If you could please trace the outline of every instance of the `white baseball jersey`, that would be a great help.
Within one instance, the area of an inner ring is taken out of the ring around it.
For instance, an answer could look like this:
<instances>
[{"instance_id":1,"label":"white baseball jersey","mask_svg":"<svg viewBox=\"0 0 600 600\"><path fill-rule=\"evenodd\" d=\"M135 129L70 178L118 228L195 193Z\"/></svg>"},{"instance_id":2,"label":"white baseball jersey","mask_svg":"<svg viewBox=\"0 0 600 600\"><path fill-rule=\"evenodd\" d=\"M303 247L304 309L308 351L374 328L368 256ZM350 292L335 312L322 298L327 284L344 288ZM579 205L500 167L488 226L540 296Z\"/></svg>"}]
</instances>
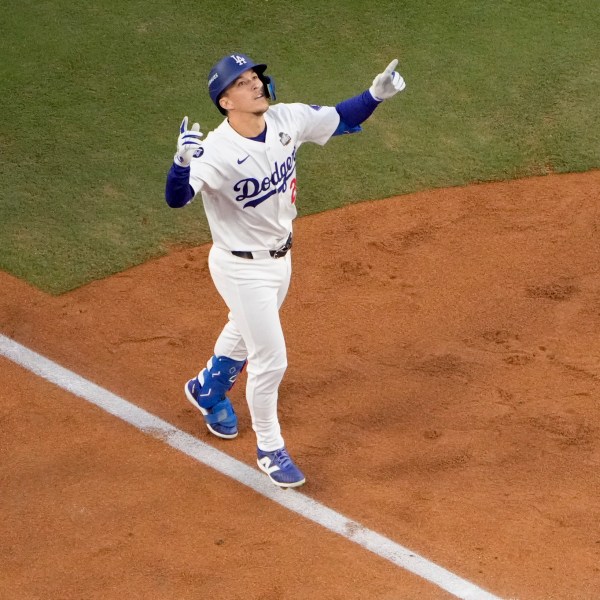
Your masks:
<instances>
[{"instance_id":1,"label":"white baseball jersey","mask_svg":"<svg viewBox=\"0 0 600 600\"><path fill-rule=\"evenodd\" d=\"M265 143L243 137L234 130L226 120L208 135L202 146L201 155L191 160L190 183L196 193L201 192L214 245L225 250L258 251L278 249L291 231L293 220L296 216L296 158L299 147L306 141L324 145L339 125L339 115L334 107L321 107L294 103L272 105L264 115L267 127Z\"/></svg>"}]
</instances>

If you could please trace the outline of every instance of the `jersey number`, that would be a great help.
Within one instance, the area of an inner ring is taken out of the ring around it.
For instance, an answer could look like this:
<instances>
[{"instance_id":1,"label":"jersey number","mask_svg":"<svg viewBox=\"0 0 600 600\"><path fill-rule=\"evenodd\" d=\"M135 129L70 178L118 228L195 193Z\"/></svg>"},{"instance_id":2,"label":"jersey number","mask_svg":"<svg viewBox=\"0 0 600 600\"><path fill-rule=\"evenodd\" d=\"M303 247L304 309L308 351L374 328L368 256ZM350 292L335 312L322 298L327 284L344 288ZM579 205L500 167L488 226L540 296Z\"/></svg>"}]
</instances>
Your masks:
<instances>
[{"instance_id":1,"label":"jersey number","mask_svg":"<svg viewBox=\"0 0 600 600\"><path fill-rule=\"evenodd\" d=\"M297 181L295 177L291 182L290 186L291 188L291 201L293 205L296 202L297 188Z\"/></svg>"}]
</instances>

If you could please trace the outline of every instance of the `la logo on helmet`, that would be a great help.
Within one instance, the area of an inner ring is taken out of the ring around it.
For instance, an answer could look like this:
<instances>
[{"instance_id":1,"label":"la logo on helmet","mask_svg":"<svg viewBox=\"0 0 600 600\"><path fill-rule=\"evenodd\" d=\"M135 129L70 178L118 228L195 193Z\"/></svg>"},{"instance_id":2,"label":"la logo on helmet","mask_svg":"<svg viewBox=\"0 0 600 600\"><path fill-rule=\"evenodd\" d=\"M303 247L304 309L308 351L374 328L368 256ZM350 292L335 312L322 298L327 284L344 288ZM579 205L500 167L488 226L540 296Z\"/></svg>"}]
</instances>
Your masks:
<instances>
[{"instance_id":1,"label":"la logo on helmet","mask_svg":"<svg viewBox=\"0 0 600 600\"><path fill-rule=\"evenodd\" d=\"M241 56L237 55L231 55L231 58L233 58L237 65L243 65L247 62L245 58Z\"/></svg>"}]
</instances>

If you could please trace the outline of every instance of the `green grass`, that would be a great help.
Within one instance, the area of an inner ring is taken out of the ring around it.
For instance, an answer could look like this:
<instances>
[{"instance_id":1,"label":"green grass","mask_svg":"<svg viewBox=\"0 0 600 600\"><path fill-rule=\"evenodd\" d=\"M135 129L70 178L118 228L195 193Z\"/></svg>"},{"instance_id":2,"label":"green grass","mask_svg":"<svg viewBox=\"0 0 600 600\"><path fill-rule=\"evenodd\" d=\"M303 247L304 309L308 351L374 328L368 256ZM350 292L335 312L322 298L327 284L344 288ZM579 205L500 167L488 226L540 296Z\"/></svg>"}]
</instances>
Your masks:
<instances>
[{"instance_id":1,"label":"green grass","mask_svg":"<svg viewBox=\"0 0 600 600\"><path fill-rule=\"evenodd\" d=\"M364 90L393 57L398 57L408 90L379 107L361 134L332 140L325 148L305 144L299 154L299 211L303 215L354 202L430 188L556 172L583 171L600 167L599 121L600 55L596 41L600 18L596 0L520 2L442 1L401 2L388 0L334 2L262 0L246 3L214 0L169 2L154 0L80 3L64 0L41 0L16 3L0 15L0 178L0 268L52 293L59 293L165 253L172 245L204 243L210 238L200 201L182 210L168 209L163 198L165 175L170 165L182 115L200 122L205 132L217 126L221 118L206 94L206 75L214 61L236 49L266 62L277 83L279 100L331 104Z\"/></svg>"}]
</instances>

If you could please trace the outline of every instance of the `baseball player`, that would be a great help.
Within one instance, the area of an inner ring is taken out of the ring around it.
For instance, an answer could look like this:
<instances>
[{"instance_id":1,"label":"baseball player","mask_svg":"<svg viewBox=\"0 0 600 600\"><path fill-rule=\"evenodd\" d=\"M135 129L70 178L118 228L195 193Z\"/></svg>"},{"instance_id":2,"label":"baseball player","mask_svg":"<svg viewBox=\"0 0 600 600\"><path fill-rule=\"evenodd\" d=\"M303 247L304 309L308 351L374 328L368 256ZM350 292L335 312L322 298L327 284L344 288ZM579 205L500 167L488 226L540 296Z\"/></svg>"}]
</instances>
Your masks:
<instances>
[{"instance_id":1,"label":"baseball player","mask_svg":"<svg viewBox=\"0 0 600 600\"><path fill-rule=\"evenodd\" d=\"M278 389L287 366L286 348L279 313L289 287L291 271L292 223L296 215L297 184L296 163L298 150L305 141L324 145L333 136L360 131L360 126L383 100L390 98L405 88L405 81L395 69L398 61L394 60L376 77L368 90L333 107L292 103L269 104L276 99L274 82L266 73L267 67L240 53L233 53L221 59L208 74L208 89L211 100L226 119L203 140L198 122L188 129L188 116L182 120L174 162L167 176L165 197L170 208L182 207L201 194L213 241L208 260L212 279L229 310L229 319L214 345L214 354L197 376L187 381L184 388L187 399L199 410L209 431L220 438L230 439L238 436L238 420L227 393L247 364L246 397L257 442L257 465L278 486L286 488L301 486L306 478L288 454L281 432L277 409Z\"/></svg>"}]
</instances>

